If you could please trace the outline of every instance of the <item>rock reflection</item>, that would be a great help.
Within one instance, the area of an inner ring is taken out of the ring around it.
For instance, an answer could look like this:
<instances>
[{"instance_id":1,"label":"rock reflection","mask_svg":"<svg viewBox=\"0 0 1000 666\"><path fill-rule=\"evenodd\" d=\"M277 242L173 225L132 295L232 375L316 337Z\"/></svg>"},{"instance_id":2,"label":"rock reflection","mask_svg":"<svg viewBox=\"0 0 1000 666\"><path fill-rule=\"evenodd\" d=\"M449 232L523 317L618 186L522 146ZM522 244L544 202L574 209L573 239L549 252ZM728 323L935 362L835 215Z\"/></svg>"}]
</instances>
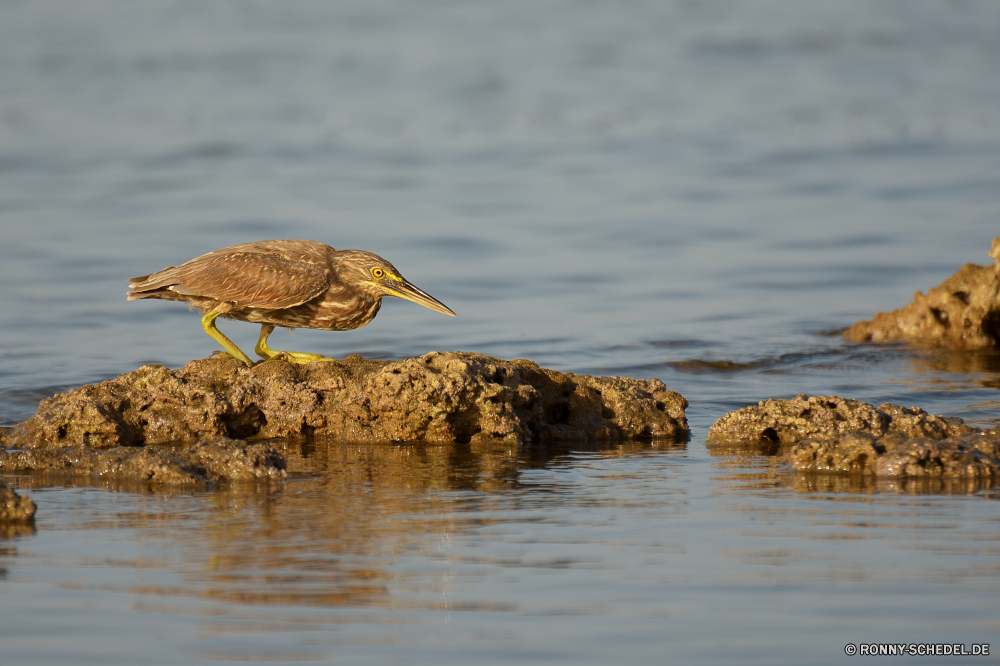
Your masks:
<instances>
[{"instance_id":1,"label":"rock reflection","mask_svg":"<svg viewBox=\"0 0 1000 666\"><path fill-rule=\"evenodd\" d=\"M277 443L287 457L290 480L261 494L236 491L213 493L211 506L201 522L202 537L190 542L197 547L185 559L202 560L198 570L186 573L190 594L232 603L311 606L360 607L383 606L390 602L390 589L407 588L407 575L386 571L390 565L426 549L426 534L437 533L443 538L471 523L471 518L462 518L463 506L476 500L460 493L442 491L491 491L517 483L518 449L502 444L438 444L348 443L322 440ZM414 585L424 578L426 571L413 573Z\"/></svg>"},{"instance_id":2,"label":"rock reflection","mask_svg":"<svg viewBox=\"0 0 1000 666\"><path fill-rule=\"evenodd\" d=\"M712 478L718 483L718 488L728 490L756 490L786 487L788 485L789 469L781 459L771 456L735 455L715 461L715 468L724 471L723 475Z\"/></svg>"},{"instance_id":3,"label":"rock reflection","mask_svg":"<svg viewBox=\"0 0 1000 666\"><path fill-rule=\"evenodd\" d=\"M125 565L144 572L144 584L115 586L114 591L144 595L144 609L177 612L166 598L208 601L223 604L340 608L437 609L454 605L438 593L450 584L440 574L449 561L440 544L496 518L484 518L482 513L503 507L513 493L537 492L535 485L518 480L524 470L569 464L580 454L614 457L646 455L685 447L682 441L574 444L556 443L520 447L503 442L439 443L347 443L331 439L271 441L287 458L289 477L285 482L236 485L203 492L130 487L121 490L138 491L131 509L88 513L85 524L73 524L76 529L133 529L147 547L145 557ZM51 480L18 477L18 488L51 484ZM513 610L487 603L488 610Z\"/></svg>"},{"instance_id":4,"label":"rock reflection","mask_svg":"<svg viewBox=\"0 0 1000 666\"><path fill-rule=\"evenodd\" d=\"M4 522L0 524L0 541L14 539L20 537L32 536L37 533L37 529L33 522ZM0 547L0 557L15 553L16 551L7 552L4 548Z\"/></svg>"},{"instance_id":5,"label":"rock reflection","mask_svg":"<svg viewBox=\"0 0 1000 666\"><path fill-rule=\"evenodd\" d=\"M303 474L321 478L332 491L346 484L369 484L373 492L425 492L433 490L490 490L510 486L516 482L519 465L519 446L497 441L466 443L347 443L321 439L299 444L287 442L284 449L290 475Z\"/></svg>"},{"instance_id":6,"label":"rock reflection","mask_svg":"<svg viewBox=\"0 0 1000 666\"><path fill-rule=\"evenodd\" d=\"M999 486L997 480L989 478L969 478L915 477L883 478L858 475L812 474L794 474L791 478L791 487L798 492L807 493L857 493L868 494L887 493L916 495L923 494L965 495L978 493Z\"/></svg>"},{"instance_id":7,"label":"rock reflection","mask_svg":"<svg viewBox=\"0 0 1000 666\"><path fill-rule=\"evenodd\" d=\"M955 381L961 386L981 386L987 388L1000 388L1000 351L990 349L986 350L959 351L943 349L927 349L912 357L911 362L916 373L935 373L963 375Z\"/></svg>"},{"instance_id":8,"label":"rock reflection","mask_svg":"<svg viewBox=\"0 0 1000 666\"><path fill-rule=\"evenodd\" d=\"M827 494L921 494L964 495L980 493L1000 488L1000 479L993 477L881 477L859 474L796 472L786 461L785 456L793 445L772 443L763 448L759 443L739 445L732 442L715 442L707 448L715 459L713 467L725 473L716 478L720 488L742 491L758 490L770 488L788 488L798 493Z\"/></svg>"}]
</instances>

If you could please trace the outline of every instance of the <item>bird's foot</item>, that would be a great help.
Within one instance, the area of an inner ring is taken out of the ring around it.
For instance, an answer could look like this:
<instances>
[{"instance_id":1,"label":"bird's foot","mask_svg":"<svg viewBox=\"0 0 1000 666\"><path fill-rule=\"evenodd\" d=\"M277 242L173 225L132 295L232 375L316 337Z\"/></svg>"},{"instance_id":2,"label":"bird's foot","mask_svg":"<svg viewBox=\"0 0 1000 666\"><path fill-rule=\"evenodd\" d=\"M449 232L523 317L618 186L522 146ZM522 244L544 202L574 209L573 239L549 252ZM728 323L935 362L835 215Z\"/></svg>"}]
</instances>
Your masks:
<instances>
[{"instance_id":1,"label":"bird's foot","mask_svg":"<svg viewBox=\"0 0 1000 666\"><path fill-rule=\"evenodd\" d=\"M301 364L306 364L314 362L335 361L336 359L324 357L320 354L298 352L278 351L274 351L268 357L250 364L250 368L256 366L269 360L284 360L292 363ZM215 350L209 356L209 358L233 358L239 360L243 360L225 351Z\"/></svg>"},{"instance_id":2,"label":"bird's foot","mask_svg":"<svg viewBox=\"0 0 1000 666\"><path fill-rule=\"evenodd\" d=\"M324 357L320 354L312 353L269 350L270 354L264 360L278 359L282 359L292 363L301 364L306 364L314 362L324 362L335 361L336 359Z\"/></svg>"},{"instance_id":3,"label":"bird's foot","mask_svg":"<svg viewBox=\"0 0 1000 666\"><path fill-rule=\"evenodd\" d=\"M259 338L254 350L256 354L266 361L268 360L280 358L292 363L301 364L306 364L316 362L334 361L335 359L323 357L321 354L312 353L275 350L270 349L267 345L267 339L273 330L275 325L269 324L263 324Z\"/></svg>"},{"instance_id":4,"label":"bird's foot","mask_svg":"<svg viewBox=\"0 0 1000 666\"><path fill-rule=\"evenodd\" d=\"M260 362L254 363L248 358L241 358L225 351L215 350L209 355L208 359L217 358L230 358L238 360L251 367L255 365Z\"/></svg>"},{"instance_id":5,"label":"bird's foot","mask_svg":"<svg viewBox=\"0 0 1000 666\"><path fill-rule=\"evenodd\" d=\"M216 327L215 320L223 313L220 309L216 309L202 316L202 322L205 332L218 342L222 344L227 353L219 352L220 356L229 356L242 362L249 367L253 367L254 363L230 340ZM210 357L214 356L215 352Z\"/></svg>"}]
</instances>

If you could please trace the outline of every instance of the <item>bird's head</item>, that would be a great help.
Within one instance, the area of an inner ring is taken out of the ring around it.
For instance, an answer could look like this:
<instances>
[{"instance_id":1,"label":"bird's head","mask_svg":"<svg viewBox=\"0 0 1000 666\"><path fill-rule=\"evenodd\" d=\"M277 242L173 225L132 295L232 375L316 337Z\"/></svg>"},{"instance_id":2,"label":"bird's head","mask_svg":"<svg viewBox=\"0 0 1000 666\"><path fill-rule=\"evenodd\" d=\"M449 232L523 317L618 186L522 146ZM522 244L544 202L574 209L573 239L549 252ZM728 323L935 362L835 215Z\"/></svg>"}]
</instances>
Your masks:
<instances>
[{"instance_id":1,"label":"bird's head","mask_svg":"<svg viewBox=\"0 0 1000 666\"><path fill-rule=\"evenodd\" d=\"M457 316L452 310L439 301L406 280L390 262L370 252L344 250L340 266L340 277L355 287L374 297L393 296L409 300L441 313L451 316Z\"/></svg>"}]
</instances>

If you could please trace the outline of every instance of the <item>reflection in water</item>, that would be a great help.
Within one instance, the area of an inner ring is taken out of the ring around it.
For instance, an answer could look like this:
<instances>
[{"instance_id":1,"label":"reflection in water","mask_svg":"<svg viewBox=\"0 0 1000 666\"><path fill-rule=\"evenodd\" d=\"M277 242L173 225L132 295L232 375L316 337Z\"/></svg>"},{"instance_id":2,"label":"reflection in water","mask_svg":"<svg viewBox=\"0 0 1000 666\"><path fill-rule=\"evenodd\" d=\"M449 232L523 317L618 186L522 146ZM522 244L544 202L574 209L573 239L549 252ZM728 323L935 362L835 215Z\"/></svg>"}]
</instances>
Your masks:
<instances>
[{"instance_id":1,"label":"reflection in water","mask_svg":"<svg viewBox=\"0 0 1000 666\"><path fill-rule=\"evenodd\" d=\"M0 522L0 541L13 539L20 537L32 536L37 533L37 529L33 522ZM0 548L0 557L13 554L17 551Z\"/></svg>"},{"instance_id":2,"label":"reflection in water","mask_svg":"<svg viewBox=\"0 0 1000 666\"><path fill-rule=\"evenodd\" d=\"M401 602L400 592L420 592L426 572L418 572L412 589L401 571L387 572L387 567L409 557L426 557L428 534L445 541L457 533L490 524L479 513L524 504L523 493L553 493L552 486L523 481L534 470L557 470L586 458L632 458L684 450L685 443L664 441L579 445L556 443L519 449L504 443L349 443L321 440L275 441L288 459L289 479L283 483L265 483L225 488L201 495L200 510L172 512L169 491L119 483L105 484L107 491L147 491L133 511L91 518L80 528L138 530L159 549L179 551L183 576L169 585L113 586L115 590L145 595L186 596L226 603L334 607L441 607L441 600ZM21 490L49 486L53 480L20 476L11 484ZM158 568L156 561L134 563L137 568ZM87 487L70 479L63 487ZM11 536L32 535L32 531L12 531ZM596 495L582 503L602 503ZM602 481L613 486L613 477L604 477ZM475 601L474 606L496 606Z\"/></svg>"},{"instance_id":3,"label":"reflection in water","mask_svg":"<svg viewBox=\"0 0 1000 666\"><path fill-rule=\"evenodd\" d=\"M758 489L783 487L802 493L878 494L882 493L963 495L975 494L1000 488L1000 479L993 477L965 478L906 477L875 477L870 475L806 472L796 472L784 461L783 456L794 445L769 442L742 444L720 439L713 439L706 442L709 453L714 457L713 467L726 473L716 479L722 488Z\"/></svg>"},{"instance_id":4,"label":"reflection in water","mask_svg":"<svg viewBox=\"0 0 1000 666\"><path fill-rule=\"evenodd\" d=\"M505 445L394 443L356 445L324 440L282 443L291 469L288 481L195 493L122 493L90 488L37 489L31 494L40 506L39 530L1 543L0 562L9 579L31 584L4 588L38 595L50 576L61 589L128 599L126 613L141 613L174 643L180 640L187 658L213 660L330 660L349 650L401 659L412 653L433 660L443 644L477 663L504 661L497 656L546 654L579 663L606 663L624 647L620 640L585 641L606 631L610 618L650 645L675 644L690 633L704 632L705 608L722 623L742 622L747 636L808 617L815 595L789 595L789 582L821 593L830 583L867 585L846 590L853 604L880 604L900 593L899 617L918 621L911 594L930 594L928 583L961 585L966 608L979 608L995 598L1000 571L989 563L1000 547L990 502L891 492L874 501L882 487L823 486L789 472L774 455L702 456L679 443L635 442L620 446L556 444L513 449ZM899 570L899 551L906 551L907 569ZM32 480L20 476L14 485L24 490ZM26 599L25 608L32 614L39 602ZM586 655L578 652L581 639L590 647ZM913 586L894 591L885 582ZM717 654L734 657L731 645Z\"/></svg>"},{"instance_id":5,"label":"reflection in water","mask_svg":"<svg viewBox=\"0 0 1000 666\"><path fill-rule=\"evenodd\" d=\"M974 350L924 349L917 348L921 351L912 355L911 360L915 373L941 373L963 375L982 375L978 378L982 385L1000 389L1000 350Z\"/></svg>"},{"instance_id":6,"label":"reflection in water","mask_svg":"<svg viewBox=\"0 0 1000 666\"><path fill-rule=\"evenodd\" d=\"M958 351L942 349L921 349L913 354L909 362L915 376L921 378L921 384L914 387L925 393L934 392L944 397L961 393L963 397L962 405L950 407L955 415L961 417L970 425L986 429L1000 428L1000 402L995 395L1000 386L1000 350L984 350Z\"/></svg>"},{"instance_id":7,"label":"reflection in water","mask_svg":"<svg viewBox=\"0 0 1000 666\"><path fill-rule=\"evenodd\" d=\"M923 477L879 478L861 475L852 475L800 473L792 476L791 487L798 492L809 493L862 493L867 494L894 493L918 495L925 494L958 495L970 495L1000 487L1000 480L991 478L939 478Z\"/></svg>"},{"instance_id":8,"label":"reflection in water","mask_svg":"<svg viewBox=\"0 0 1000 666\"><path fill-rule=\"evenodd\" d=\"M967 479L888 479L828 474L799 474L785 468L776 457L728 457L712 461L720 500L717 509L731 515L730 522L740 525L731 532L724 555L730 565L721 569L720 579L736 584L805 585L819 594L832 592L823 583L863 585L847 588L857 595L844 608L886 607L885 594L920 595L930 586L958 585L970 596L974 590L1000 591L1000 536L995 502L969 502L968 495L985 499L1000 499L996 482ZM921 618L920 604L904 611L902 599L894 611L901 617L910 612ZM992 619L978 628L992 632ZM925 599L928 609L934 603Z\"/></svg>"}]
</instances>

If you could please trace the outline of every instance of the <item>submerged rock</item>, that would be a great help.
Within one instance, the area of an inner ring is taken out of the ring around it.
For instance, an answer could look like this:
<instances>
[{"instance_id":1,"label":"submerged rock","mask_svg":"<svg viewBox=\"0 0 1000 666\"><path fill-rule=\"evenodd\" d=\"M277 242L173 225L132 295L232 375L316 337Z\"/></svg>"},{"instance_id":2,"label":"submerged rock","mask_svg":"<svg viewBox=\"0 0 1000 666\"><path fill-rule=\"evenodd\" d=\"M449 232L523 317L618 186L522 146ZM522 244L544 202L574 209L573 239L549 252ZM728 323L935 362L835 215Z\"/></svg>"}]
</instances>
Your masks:
<instances>
[{"instance_id":1,"label":"submerged rock","mask_svg":"<svg viewBox=\"0 0 1000 666\"><path fill-rule=\"evenodd\" d=\"M17 448L80 447L109 448L194 440L217 436L261 439L319 434L354 441L418 440L467 442L490 438L525 444L537 438L618 440L654 437L687 437L686 400L657 380L583 376L547 370L527 360L507 361L468 352L432 353L417 358L388 362L367 360L355 355L344 360L298 365L275 359L249 368L234 359L193 360L176 372L153 364L97 385L89 385L42 400L35 416L4 435L4 445Z\"/></svg>"},{"instance_id":2,"label":"submerged rock","mask_svg":"<svg viewBox=\"0 0 1000 666\"><path fill-rule=\"evenodd\" d=\"M0 482L0 523L29 521L33 519L36 511L36 505L30 498L19 496L16 492Z\"/></svg>"},{"instance_id":3,"label":"submerged rock","mask_svg":"<svg viewBox=\"0 0 1000 666\"><path fill-rule=\"evenodd\" d=\"M924 438L908 438L897 433L880 438L864 433L852 433L830 439L808 439L792 447L786 457L796 471L857 473L882 477L963 477L967 478L1000 477L1000 438L994 433L989 434L975 433L970 436L932 440Z\"/></svg>"},{"instance_id":4,"label":"submerged rock","mask_svg":"<svg viewBox=\"0 0 1000 666\"><path fill-rule=\"evenodd\" d=\"M906 408L886 403L876 407L864 402L836 397L798 395L790 400L770 399L725 415L710 428L708 443L710 448L728 453L750 450L779 454L797 471L847 473L888 477L927 477L1000 478L1000 436L966 426L961 419L934 416L917 407Z\"/></svg>"},{"instance_id":5,"label":"submerged rock","mask_svg":"<svg viewBox=\"0 0 1000 666\"><path fill-rule=\"evenodd\" d=\"M966 349L1000 348L1000 237L993 241L990 256L997 260L993 266L966 265L939 286L931 289L926 296L919 292L915 293L913 303L890 313L877 313L873 320L856 323L843 334L846 339L855 342L894 342L899 341L925 343L948 347Z\"/></svg>"},{"instance_id":6,"label":"submerged rock","mask_svg":"<svg viewBox=\"0 0 1000 666\"><path fill-rule=\"evenodd\" d=\"M252 444L223 437L215 437L181 448L171 448L158 446L99 449L84 447L15 450L0 453L0 473L31 473L45 476L82 478L93 481L129 481L153 484L180 485L200 485L286 478L285 459L269 442Z\"/></svg>"}]
</instances>

